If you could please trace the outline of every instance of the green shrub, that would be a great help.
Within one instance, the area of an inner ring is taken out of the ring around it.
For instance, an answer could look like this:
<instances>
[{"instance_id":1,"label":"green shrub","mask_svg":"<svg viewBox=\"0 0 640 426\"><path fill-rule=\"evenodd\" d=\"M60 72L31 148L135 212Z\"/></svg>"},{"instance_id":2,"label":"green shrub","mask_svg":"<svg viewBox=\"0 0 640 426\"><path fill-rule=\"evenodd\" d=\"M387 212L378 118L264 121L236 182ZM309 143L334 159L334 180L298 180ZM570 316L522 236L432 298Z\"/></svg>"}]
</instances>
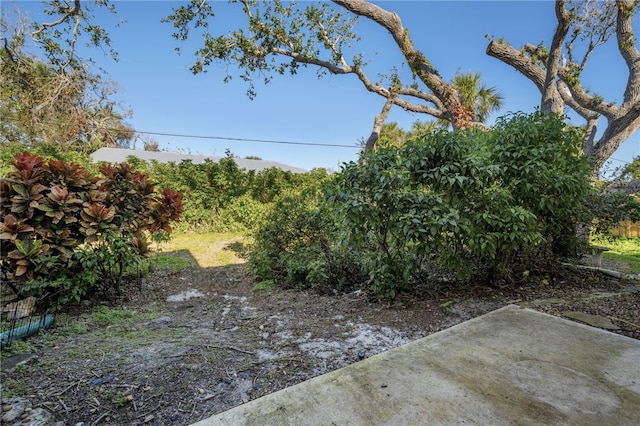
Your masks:
<instances>
[{"instance_id":1,"label":"green shrub","mask_svg":"<svg viewBox=\"0 0 640 426\"><path fill-rule=\"evenodd\" d=\"M493 131L493 142L490 148L493 161L501 167L504 187L511 193L518 204L536 216L537 225L545 243L551 250L553 254L565 257L575 255L577 243L577 225L584 216L585 212L582 201L590 192L590 170L586 159L581 153L581 138L580 129L568 125L559 117L537 112L533 114L516 113L498 119Z\"/></svg>"},{"instance_id":2,"label":"green shrub","mask_svg":"<svg viewBox=\"0 0 640 426\"><path fill-rule=\"evenodd\" d=\"M362 253L368 273L371 290L380 297L393 297L430 273L453 273L462 279L490 271L494 274L508 269L513 252L538 242L541 236L535 226L535 216L517 204L510 193L502 187L501 168L492 163L487 151L487 134L479 132L449 132L441 131L407 143L402 148L392 147L384 148L364 156L361 162L346 165L336 180L337 185L332 194L332 200L340 206L343 234L351 251Z\"/></svg>"},{"instance_id":3,"label":"green shrub","mask_svg":"<svg viewBox=\"0 0 640 426\"><path fill-rule=\"evenodd\" d=\"M128 163L140 171L149 175L151 179L161 186L173 189L177 192L184 194L184 212L178 229L185 232L204 229L215 232L239 231L252 232L258 226L273 203L285 193L302 188L318 187L329 176L324 169L316 169L306 173L296 174L273 167L256 172L239 169L232 155L227 151L227 156L218 162L209 161L199 164L194 164L190 161L184 161L178 164L153 162L147 163L136 158L128 158Z\"/></svg>"},{"instance_id":4,"label":"green shrub","mask_svg":"<svg viewBox=\"0 0 640 426\"><path fill-rule=\"evenodd\" d=\"M222 223L222 227L224 231L242 232L253 231L257 229L265 219L269 206L253 198L248 193L231 200L228 205L223 211L220 218Z\"/></svg>"},{"instance_id":5,"label":"green shrub","mask_svg":"<svg viewBox=\"0 0 640 426\"><path fill-rule=\"evenodd\" d=\"M332 198L341 205L342 228L352 251L360 251L365 259L372 291L379 296L390 297L437 272L478 280L508 276L516 256L519 263L535 257L549 249L556 255L567 255L576 245L576 226L583 212L581 201L589 190L589 168L579 152L580 135L558 117L536 114L516 114L500 119L492 131L438 132L407 143L404 148L385 148L364 157L362 162L347 165L337 179L338 187Z\"/></svg>"},{"instance_id":6,"label":"green shrub","mask_svg":"<svg viewBox=\"0 0 640 426\"><path fill-rule=\"evenodd\" d=\"M540 255L548 251L564 256L575 243L575 227L583 212L581 201L589 189L588 168L578 151L579 137L578 131L565 125L560 118L538 114L515 114L499 121L494 131L436 132L408 142L402 147L384 147L364 155L358 163L347 163L333 180L323 180L323 190L295 193L278 201L256 236L256 250L249 259L259 280L269 280L294 288L317 288L324 291L358 286L366 282L376 297L392 297L420 282L441 283L443 277L482 280L509 276L515 266L525 269Z\"/></svg>"},{"instance_id":7,"label":"green shrub","mask_svg":"<svg viewBox=\"0 0 640 426\"><path fill-rule=\"evenodd\" d=\"M355 257L336 243L338 230L335 218L335 213L318 187L310 187L305 190L288 194L277 201L256 234L254 248L249 258L249 264L260 281L272 281L284 287L300 289L312 288L320 292L341 291L360 286L364 280L361 267Z\"/></svg>"}]
</instances>

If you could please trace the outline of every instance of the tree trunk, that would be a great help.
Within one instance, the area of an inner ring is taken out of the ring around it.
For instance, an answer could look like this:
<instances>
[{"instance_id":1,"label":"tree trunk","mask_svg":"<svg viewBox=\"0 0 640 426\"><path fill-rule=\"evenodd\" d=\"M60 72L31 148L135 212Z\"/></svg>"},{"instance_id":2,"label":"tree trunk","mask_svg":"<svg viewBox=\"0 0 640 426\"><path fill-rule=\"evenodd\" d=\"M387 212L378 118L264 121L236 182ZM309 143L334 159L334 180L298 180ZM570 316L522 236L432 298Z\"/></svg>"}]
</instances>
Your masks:
<instances>
[{"instance_id":1,"label":"tree trunk","mask_svg":"<svg viewBox=\"0 0 640 426\"><path fill-rule=\"evenodd\" d=\"M386 120L388 116L394 101L394 96L392 95L387 98L387 99L380 113L375 117L372 131L369 137L366 142L364 150L365 153L372 151L379 137L382 126Z\"/></svg>"},{"instance_id":2,"label":"tree trunk","mask_svg":"<svg viewBox=\"0 0 640 426\"><path fill-rule=\"evenodd\" d=\"M589 45L583 60L579 62L572 61L572 51L568 50L569 62L563 57L563 47L572 44L575 40L575 33L567 40L572 25L578 25L570 15L565 0L557 0L556 5L557 27L549 50L527 43L522 50L517 50L509 44L491 41L487 47L486 53L513 67L534 83L542 95L541 102L542 111L560 113L568 106L587 121L587 129L583 142L583 153L591 162L594 176L598 175L601 168L615 151L640 127L640 56L632 26L633 10L637 5L638 0L616 0L615 32L618 49L627 66L629 73L622 103L618 105L606 102L597 96L591 95L582 87L579 77L592 50L605 41L599 40ZM596 125L599 117L606 119L606 126L599 140L595 139L597 129Z\"/></svg>"}]
</instances>

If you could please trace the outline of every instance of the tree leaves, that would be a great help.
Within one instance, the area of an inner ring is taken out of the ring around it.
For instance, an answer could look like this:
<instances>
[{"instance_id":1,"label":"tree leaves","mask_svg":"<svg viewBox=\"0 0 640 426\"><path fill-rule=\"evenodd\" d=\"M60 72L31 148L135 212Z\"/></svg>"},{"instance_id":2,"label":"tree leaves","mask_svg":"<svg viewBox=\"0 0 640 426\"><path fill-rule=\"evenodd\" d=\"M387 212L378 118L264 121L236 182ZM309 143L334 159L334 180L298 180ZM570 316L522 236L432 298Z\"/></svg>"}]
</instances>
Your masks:
<instances>
[{"instance_id":1,"label":"tree leaves","mask_svg":"<svg viewBox=\"0 0 640 426\"><path fill-rule=\"evenodd\" d=\"M504 118L493 131L435 132L399 147L389 146L363 155L360 162L347 164L335 180L336 186L329 191L329 200L334 202L342 219L340 235L348 248L364 258L373 293L388 297L439 270L468 277L490 272L508 271L514 253L533 252L543 243L554 244L574 235L571 227L579 218L582 199L588 190L588 169L578 153L579 135L565 126L561 119L538 114L517 114Z\"/></svg>"}]
</instances>

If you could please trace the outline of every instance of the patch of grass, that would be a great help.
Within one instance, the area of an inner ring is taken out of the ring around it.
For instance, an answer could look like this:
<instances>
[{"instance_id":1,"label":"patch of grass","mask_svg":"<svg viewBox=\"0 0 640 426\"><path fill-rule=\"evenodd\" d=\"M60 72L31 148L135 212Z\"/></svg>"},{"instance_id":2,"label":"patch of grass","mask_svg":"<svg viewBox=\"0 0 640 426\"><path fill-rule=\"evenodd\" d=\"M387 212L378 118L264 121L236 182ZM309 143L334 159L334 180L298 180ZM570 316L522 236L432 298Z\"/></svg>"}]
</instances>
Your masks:
<instances>
[{"instance_id":1,"label":"patch of grass","mask_svg":"<svg viewBox=\"0 0 640 426\"><path fill-rule=\"evenodd\" d=\"M105 331L93 333L90 337L98 340L111 342L113 346L126 345L127 348L136 347L142 347L147 345L151 342L156 341L170 342L175 343L181 336L184 331L179 329L168 329L152 330L142 327L131 327L127 325L121 325L117 327L109 329Z\"/></svg>"},{"instance_id":2,"label":"patch of grass","mask_svg":"<svg viewBox=\"0 0 640 426\"><path fill-rule=\"evenodd\" d=\"M123 393L124 392L117 392L111 399L112 402L119 408L121 408L125 406L133 401L133 399L132 395Z\"/></svg>"},{"instance_id":3,"label":"patch of grass","mask_svg":"<svg viewBox=\"0 0 640 426\"><path fill-rule=\"evenodd\" d=\"M65 359L87 359L92 357L96 353L98 349L96 343L89 344L85 342L81 344L64 348L63 351Z\"/></svg>"},{"instance_id":4,"label":"patch of grass","mask_svg":"<svg viewBox=\"0 0 640 426\"><path fill-rule=\"evenodd\" d=\"M157 269L161 268L174 270L177 271L189 268L190 267L195 266L195 262L187 258L180 256L175 252L170 253L158 253L149 258L148 261L153 269Z\"/></svg>"},{"instance_id":5,"label":"patch of grass","mask_svg":"<svg viewBox=\"0 0 640 426\"><path fill-rule=\"evenodd\" d=\"M27 393L27 389L25 385L16 380L11 379L3 380L2 387L2 391L0 392L0 396L8 398L14 396L19 396L23 395Z\"/></svg>"},{"instance_id":6,"label":"patch of grass","mask_svg":"<svg viewBox=\"0 0 640 426\"><path fill-rule=\"evenodd\" d=\"M30 353L35 352L33 346L25 341L17 339L19 340L13 340L10 345L3 347L0 353L1 357L8 356L6 357L18 354Z\"/></svg>"},{"instance_id":7,"label":"patch of grass","mask_svg":"<svg viewBox=\"0 0 640 426\"><path fill-rule=\"evenodd\" d=\"M259 291L266 291L271 290L275 287L275 282L272 280L266 280L258 283L254 286L254 290Z\"/></svg>"},{"instance_id":8,"label":"patch of grass","mask_svg":"<svg viewBox=\"0 0 640 426\"><path fill-rule=\"evenodd\" d=\"M452 307L455 303L454 301L450 300L440 305L443 310L444 314L447 315L451 314L453 311Z\"/></svg>"},{"instance_id":9,"label":"patch of grass","mask_svg":"<svg viewBox=\"0 0 640 426\"><path fill-rule=\"evenodd\" d=\"M140 309L115 309L104 306L101 306L94 309L90 316L90 320L93 324L101 326L109 326L127 324L142 321L147 321L158 317L160 314L158 305L153 304Z\"/></svg>"},{"instance_id":10,"label":"patch of grass","mask_svg":"<svg viewBox=\"0 0 640 426\"><path fill-rule=\"evenodd\" d=\"M199 266L203 268L210 267L230 266L234 264L243 263L245 261L242 257L243 247L251 243L251 238L238 233L218 233L208 232L206 233L182 233L172 235L171 241L160 244L161 249L165 255L171 255L176 252L187 251Z\"/></svg>"},{"instance_id":11,"label":"patch of grass","mask_svg":"<svg viewBox=\"0 0 640 426\"><path fill-rule=\"evenodd\" d=\"M623 238L604 241L595 240L594 244L602 245L610 248L612 250L603 253L602 258L606 260L618 262L628 265L628 270L623 272L636 273L640 273L640 238Z\"/></svg>"},{"instance_id":12,"label":"patch of grass","mask_svg":"<svg viewBox=\"0 0 640 426\"><path fill-rule=\"evenodd\" d=\"M87 333L89 329L86 323L78 321L74 321L66 324L67 325L60 326L55 328L55 332L60 333L67 336L78 336Z\"/></svg>"}]
</instances>

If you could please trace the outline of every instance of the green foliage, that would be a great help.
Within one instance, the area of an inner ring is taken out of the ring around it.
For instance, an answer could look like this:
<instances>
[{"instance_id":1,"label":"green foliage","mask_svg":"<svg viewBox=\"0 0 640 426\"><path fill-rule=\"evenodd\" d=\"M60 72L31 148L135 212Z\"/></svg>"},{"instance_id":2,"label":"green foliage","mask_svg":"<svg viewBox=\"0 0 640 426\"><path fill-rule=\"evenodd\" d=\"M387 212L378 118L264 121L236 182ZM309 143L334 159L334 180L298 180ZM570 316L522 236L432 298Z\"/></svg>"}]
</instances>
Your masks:
<instances>
[{"instance_id":1,"label":"green foliage","mask_svg":"<svg viewBox=\"0 0 640 426\"><path fill-rule=\"evenodd\" d=\"M252 1L237 5L245 11L247 20L245 26L234 30L217 32L208 30L209 22L214 15L210 5L197 0L193 0L175 9L162 21L172 23L174 27L174 38L181 41L186 40L194 30L204 29L202 46L195 53L197 58L190 70L195 74L205 72L214 62L234 63L238 66L227 69L240 71L239 77L248 84L247 94L251 99L257 95L252 79L257 78L267 83L276 75L290 74L294 76L305 63L299 59L320 59L321 53L326 53L325 62L341 66L342 51L349 48L351 43L359 38L352 32L357 21L325 4L307 3L303 7L295 2L271 1L256 2ZM357 55L353 60L353 66L363 66L362 61ZM229 82L233 76L228 72L222 81ZM291 55L278 55L277 51L292 52L296 53ZM319 70L319 76L327 72Z\"/></svg>"},{"instance_id":2,"label":"green foliage","mask_svg":"<svg viewBox=\"0 0 640 426\"><path fill-rule=\"evenodd\" d=\"M268 210L268 205L253 198L249 194L245 194L230 201L228 207L221 213L221 226L227 231L240 231L245 232L256 229L261 225Z\"/></svg>"},{"instance_id":3,"label":"green foliage","mask_svg":"<svg viewBox=\"0 0 640 426\"><path fill-rule=\"evenodd\" d=\"M640 156L636 156L633 161L627 164L617 171L618 176L617 180L625 181L632 180L640 180Z\"/></svg>"},{"instance_id":4,"label":"green foliage","mask_svg":"<svg viewBox=\"0 0 640 426\"><path fill-rule=\"evenodd\" d=\"M367 285L375 296L391 298L419 283L441 283L451 279L473 279L476 283L491 278L507 278L514 268L525 268L540 254L565 248L575 237L575 225L583 213L581 201L589 189L589 168L578 152L579 136L576 130L566 126L559 117L517 114L499 121L494 131L485 132L473 130L455 132L435 131L406 142L402 147L388 146L366 154L358 162L347 163L334 179L325 182L322 191L299 193L278 201L256 236L256 249L249 259L258 279L294 288L344 289Z\"/></svg>"},{"instance_id":5,"label":"green foliage","mask_svg":"<svg viewBox=\"0 0 640 426\"><path fill-rule=\"evenodd\" d=\"M503 270L508 267L513 252L539 241L540 235L535 226L535 216L517 204L510 193L502 187L501 168L492 163L488 147L487 134L477 132L441 132L407 143L403 149L389 148L367 155L361 163L347 164L339 176L332 199L341 206L343 234L350 249L361 253L365 262L372 291L377 295L391 297L428 275L426 271L442 271L468 277L489 270Z\"/></svg>"},{"instance_id":6,"label":"green foliage","mask_svg":"<svg viewBox=\"0 0 640 426\"><path fill-rule=\"evenodd\" d=\"M281 198L275 205L256 234L254 250L250 253L249 262L257 278L263 282L273 282L288 288L313 288L321 292L346 290L360 284L363 276L359 266L349 252L335 243L338 229L334 218L336 213L318 188L307 188L306 190L295 192Z\"/></svg>"},{"instance_id":7,"label":"green foliage","mask_svg":"<svg viewBox=\"0 0 640 426\"><path fill-rule=\"evenodd\" d=\"M57 160L48 160L26 153L15 156L14 171L0 180L0 237L2 270L16 293L53 293L64 301L72 300L79 301L98 283L105 288L112 288L120 295L122 279L135 270L141 258L149 253L147 235L158 231L171 232L170 222L178 220L182 211L182 196L169 189L153 192L154 185L147 176L133 171L125 164L118 166L100 166L103 178L94 177L81 166Z\"/></svg>"},{"instance_id":8,"label":"green foliage","mask_svg":"<svg viewBox=\"0 0 640 426\"><path fill-rule=\"evenodd\" d=\"M533 114L518 113L499 118L494 128L495 142L492 149L492 159L502 167L504 187L511 193L518 204L536 216L538 228L544 240L555 254L563 256L574 255L577 243L576 234L576 225L584 216L585 212L582 200L590 193L589 166L584 156L581 155L581 135L579 129L567 125L558 117L537 112Z\"/></svg>"},{"instance_id":9,"label":"green foliage","mask_svg":"<svg viewBox=\"0 0 640 426\"><path fill-rule=\"evenodd\" d=\"M315 186L328 176L324 169L319 169L303 174L295 174L274 167L257 172L240 169L235 162L230 152L218 163L210 161L194 165L190 160L179 163L147 163L134 158L127 159L128 164L138 170L147 174L159 185L167 187L185 195L181 231L203 230L219 232L253 232L260 224L270 205L284 193L295 188Z\"/></svg>"},{"instance_id":10,"label":"green foliage","mask_svg":"<svg viewBox=\"0 0 640 426\"><path fill-rule=\"evenodd\" d=\"M595 190L585 198L585 204L588 210L588 217L592 223L591 232L593 236L610 240L615 239L611 232L613 228L626 221L635 222L640 222L640 201L637 197L619 192L600 192Z\"/></svg>"},{"instance_id":11,"label":"green foliage","mask_svg":"<svg viewBox=\"0 0 640 426\"><path fill-rule=\"evenodd\" d=\"M267 291L273 289L276 283L272 280L264 280L266 281L261 281L254 286L254 290L259 291Z\"/></svg>"}]
</instances>

